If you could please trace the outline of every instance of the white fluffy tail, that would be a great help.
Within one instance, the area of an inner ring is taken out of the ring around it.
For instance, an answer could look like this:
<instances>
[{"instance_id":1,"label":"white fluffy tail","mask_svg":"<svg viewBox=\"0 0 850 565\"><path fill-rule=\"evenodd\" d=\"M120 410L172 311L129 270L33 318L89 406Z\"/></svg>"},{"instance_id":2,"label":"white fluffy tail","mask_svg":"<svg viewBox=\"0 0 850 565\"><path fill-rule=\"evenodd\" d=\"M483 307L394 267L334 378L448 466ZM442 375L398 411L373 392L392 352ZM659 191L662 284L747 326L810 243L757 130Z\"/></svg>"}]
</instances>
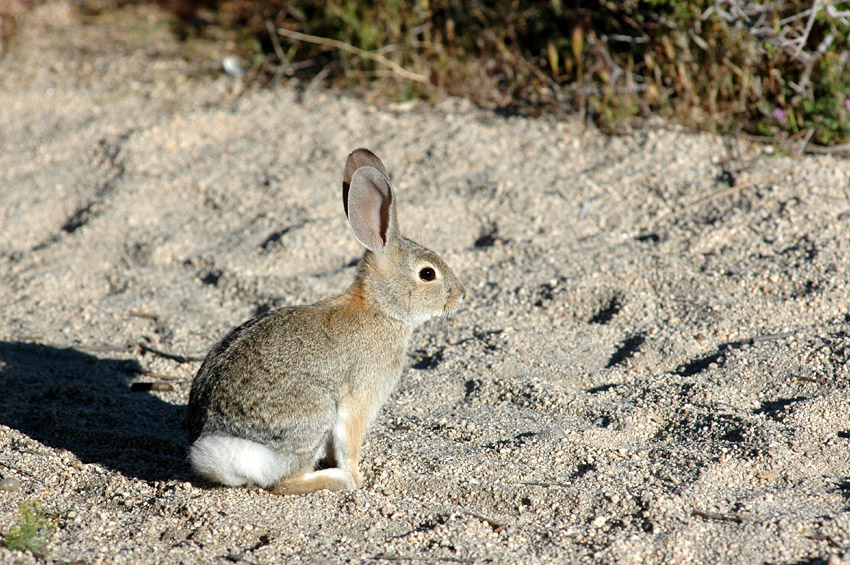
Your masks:
<instances>
[{"instance_id":1,"label":"white fluffy tail","mask_svg":"<svg viewBox=\"0 0 850 565\"><path fill-rule=\"evenodd\" d=\"M250 440L224 435L212 435L199 438L190 448L189 460L195 471L211 480L229 486L238 486L253 484L266 488L273 486L283 477L292 472L293 463L291 459L281 455L264 445Z\"/></svg>"}]
</instances>

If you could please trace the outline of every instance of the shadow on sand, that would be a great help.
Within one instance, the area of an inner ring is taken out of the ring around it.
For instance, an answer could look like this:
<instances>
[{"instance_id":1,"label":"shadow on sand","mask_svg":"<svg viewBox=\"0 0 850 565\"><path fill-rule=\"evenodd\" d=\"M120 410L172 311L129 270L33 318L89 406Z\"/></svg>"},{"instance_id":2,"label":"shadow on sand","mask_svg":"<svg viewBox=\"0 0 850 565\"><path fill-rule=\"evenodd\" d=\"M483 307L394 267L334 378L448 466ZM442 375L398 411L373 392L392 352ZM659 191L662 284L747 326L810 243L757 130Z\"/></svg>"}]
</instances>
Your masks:
<instances>
[{"instance_id":1,"label":"shadow on sand","mask_svg":"<svg viewBox=\"0 0 850 565\"><path fill-rule=\"evenodd\" d=\"M73 452L83 463L97 463L131 477L147 480L188 479L191 473L185 461L186 445L184 428L185 406L167 403L147 392L131 392L129 382L141 368L135 360L101 358L70 348L64 349L39 344L0 341L0 424L13 428L44 444Z\"/></svg>"}]
</instances>

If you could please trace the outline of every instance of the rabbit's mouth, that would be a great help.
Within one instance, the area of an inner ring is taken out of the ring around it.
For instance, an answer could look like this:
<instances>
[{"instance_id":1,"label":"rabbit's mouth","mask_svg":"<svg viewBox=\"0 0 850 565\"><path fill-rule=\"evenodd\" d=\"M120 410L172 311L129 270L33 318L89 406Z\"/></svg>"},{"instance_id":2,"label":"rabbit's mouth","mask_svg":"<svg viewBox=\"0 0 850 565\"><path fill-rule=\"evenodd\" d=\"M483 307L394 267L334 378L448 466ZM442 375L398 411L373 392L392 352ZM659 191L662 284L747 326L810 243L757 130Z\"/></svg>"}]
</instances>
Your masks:
<instances>
[{"instance_id":1,"label":"rabbit's mouth","mask_svg":"<svg viewBox=\"0 0 850 565\"><path fill-rule=\"evenodd\" d=\"M445 303L443 307L442 315L447 315L452 314L459 310L466 298L466 291L462 288L459 293L451 295Z\"/></svg>"},{"instance_id":2,"label":"rabbit's mouth","mask_svg":"<svg viewBox=\"0 0 850 565\"><path fill-rule=\"evenodd\" d=\"M418 327L430 320L436 318L444 320L459 310L463 301L456 298L452 298L447 300L440 311L425 312L405 313L402 317L405 322L412 327Z\"/></svg>"}]
</instances>

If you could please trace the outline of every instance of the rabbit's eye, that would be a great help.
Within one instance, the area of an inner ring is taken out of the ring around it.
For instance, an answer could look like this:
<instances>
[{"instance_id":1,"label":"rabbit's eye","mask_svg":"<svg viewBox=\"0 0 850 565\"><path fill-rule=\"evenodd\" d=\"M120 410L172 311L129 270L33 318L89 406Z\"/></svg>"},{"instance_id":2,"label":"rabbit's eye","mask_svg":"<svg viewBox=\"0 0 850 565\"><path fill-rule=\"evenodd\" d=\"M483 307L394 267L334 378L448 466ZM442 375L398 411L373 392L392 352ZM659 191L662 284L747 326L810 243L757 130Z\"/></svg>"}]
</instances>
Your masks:
<instances>
[{"instance_id":1,"label":"rabbit's eye","mask_svg":"<svg viewBox=\"0 0 850 565\"><path fill-rule=\"evenodd\" d=\"M434 269L430 267L426 267L420 270L419 275L420 279L427 282L433 281L436 277L436 273Z\"/></svg>"}]
</instances>

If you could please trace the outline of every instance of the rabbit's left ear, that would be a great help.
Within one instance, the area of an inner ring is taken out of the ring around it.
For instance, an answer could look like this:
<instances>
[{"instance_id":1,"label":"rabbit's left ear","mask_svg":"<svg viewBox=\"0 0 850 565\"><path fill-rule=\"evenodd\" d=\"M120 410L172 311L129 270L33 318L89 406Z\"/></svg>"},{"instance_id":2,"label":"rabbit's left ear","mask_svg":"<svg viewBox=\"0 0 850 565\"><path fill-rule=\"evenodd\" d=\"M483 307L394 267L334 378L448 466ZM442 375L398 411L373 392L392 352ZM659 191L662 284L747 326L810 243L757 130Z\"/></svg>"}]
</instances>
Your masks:
<instances>
[{"instance_id":1,"label":"rabbit's left ear","mask_svg":"<svg viewBox=\"0 0 850 565\"><path fill-rule=\"evenodd\" d=\"M387 171L384 165L378 157L368 149L364 148L358 148L348 155L345 166L342 185L343 189L342 193L343 203L346 215L348 218L348 195L352 178L357 169L364 166L369 166L378 170L387 177Z\"/></svg>"},{"instance_id":2,"label":"rabbit's left ear","mask_svg":"<svg viewBox=\"0 0 850 565\"><path fill-rule=\"evenodd\" d=\"M394 195L388 179L382 171L372 166L361 166L353 173L348 191L346 208L350 226L357 240L366 248L376 253L382 253L388 244L396 240L399 232L396 214Z\"/></svg>"}]
</instances>

